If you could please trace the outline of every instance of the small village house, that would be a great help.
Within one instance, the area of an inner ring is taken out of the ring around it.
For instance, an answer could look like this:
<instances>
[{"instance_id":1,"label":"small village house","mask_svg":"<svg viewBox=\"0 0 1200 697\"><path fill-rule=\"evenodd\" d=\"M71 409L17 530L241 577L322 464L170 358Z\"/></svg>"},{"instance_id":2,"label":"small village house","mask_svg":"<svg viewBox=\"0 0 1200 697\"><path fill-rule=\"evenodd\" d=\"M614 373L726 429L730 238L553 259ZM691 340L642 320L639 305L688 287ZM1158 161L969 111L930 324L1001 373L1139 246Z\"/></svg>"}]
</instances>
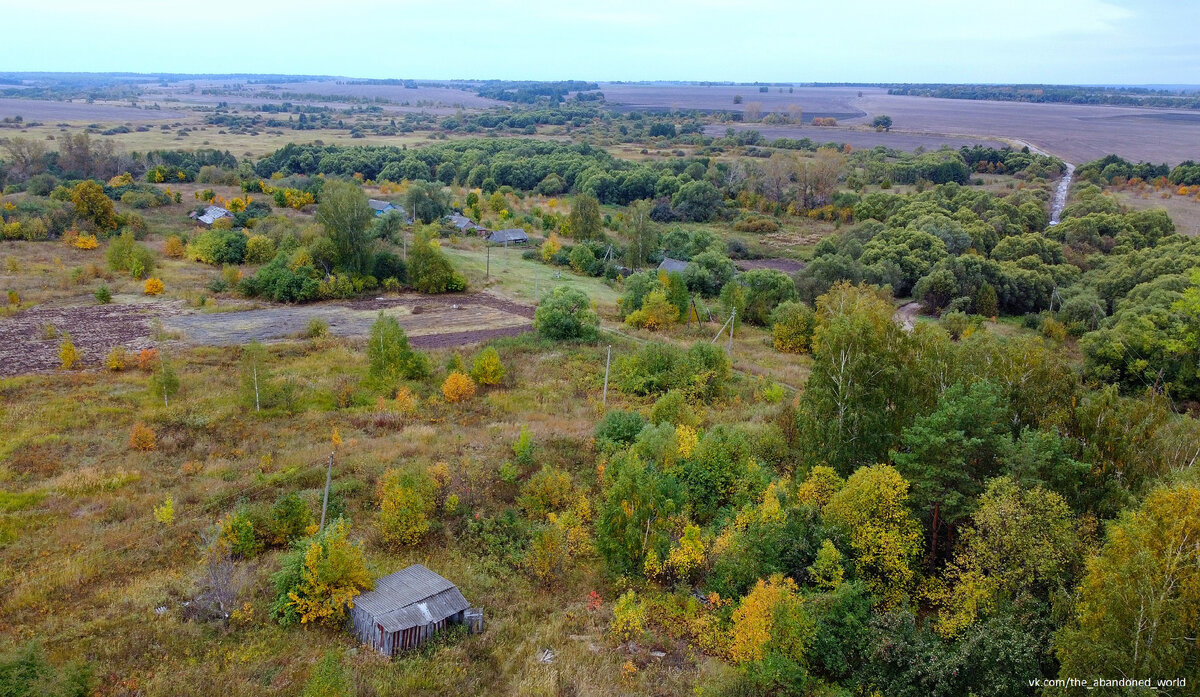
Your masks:
<instances>
[{"instance_id":1,"label":"small village house","mask_svg":"<svg viewBox=\"0 0 1200 697\"><path fill-rule=\"evenodd\" d=\"M401 652L418 646L449 625L467 622L473 631L482 630L482 611L473 609L453 583L422 565L416 564L377 580L374 589L355 598L349 617L350 630L363 642L385 655L394 656Z\"/></svg>"},{"instance_id":2,"label":"small village house","mask_svg":"<svg viewBox=\"0 0 1200 697\"><path fill-rule=\"evenodd\" d=\"M656 269L661 271L665 271L669 273L674 272L684 272L688 266L688 262L667 257L665 257Z\"/></svg>"},{"instance_id":3,"label":"small village house","mask_svg":"<svg viewBox=\"0 0 1200 697\"><path fill-rule=\"evenodd\" d=\"M233 213L222 207L214 205L208 205L198 216L194 211L188 215L206 226L210 226L217 220L224 218L233 218Z\"/></svg>"},{"instance_id":4,"label":"small village house","mask_svg":"<svg viewBox=\"0 0 1200 697\"><path fill-rule=\"evenodd\" d=\"M493 232L488 241L494 244L526 244L530 240L527 234L524 230L517 228L511 228Z\"/></svg>"}]
</instances>

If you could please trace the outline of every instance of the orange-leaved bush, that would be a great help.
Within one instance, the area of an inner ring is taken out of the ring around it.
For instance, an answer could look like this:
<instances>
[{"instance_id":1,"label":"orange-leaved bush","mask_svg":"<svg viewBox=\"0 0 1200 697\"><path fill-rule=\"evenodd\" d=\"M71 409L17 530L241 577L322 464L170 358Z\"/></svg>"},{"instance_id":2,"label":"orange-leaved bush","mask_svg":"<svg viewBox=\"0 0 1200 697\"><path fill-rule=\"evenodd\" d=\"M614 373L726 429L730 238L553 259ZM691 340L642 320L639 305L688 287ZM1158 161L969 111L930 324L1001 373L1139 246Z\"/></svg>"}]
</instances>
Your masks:
<instances>
[{"instance_id":1,"label":"orange-leaved bush","mask_svg":"<svg viewBox=\"0 0 1200 697\"><path fill-rule=\"evenodd\" d=\"M156 433L148 426L142 422L138 422L132 427L129 438L129 445L131 449L143 452L147 452L155 450L157 444Z\"/></svg>"},{"instance_id":2,"label":"orange-leaved bush","mask_svg":"<svg viewBox=\"0 0 1200 697\"><path fill-rule=\"evenodd\" d=\"M152 277L146 280L144 286L144 294L154 296L162 294L165 290L165 285L160 279Z\"/></svg>"},{"instance_id":3,"label":"orange-leaved bush","mask_svg":"<svg viewBox=\"0 0 1200 697\"><path fill-rule=\"evenodd\" d=\"M443 394L447 402L454 403L465 401L473 397L476 391L476 386L474 381L467 375L458 371L453 371L447 378L443 384L442 389Z\"/></svg>"}]
</instances>

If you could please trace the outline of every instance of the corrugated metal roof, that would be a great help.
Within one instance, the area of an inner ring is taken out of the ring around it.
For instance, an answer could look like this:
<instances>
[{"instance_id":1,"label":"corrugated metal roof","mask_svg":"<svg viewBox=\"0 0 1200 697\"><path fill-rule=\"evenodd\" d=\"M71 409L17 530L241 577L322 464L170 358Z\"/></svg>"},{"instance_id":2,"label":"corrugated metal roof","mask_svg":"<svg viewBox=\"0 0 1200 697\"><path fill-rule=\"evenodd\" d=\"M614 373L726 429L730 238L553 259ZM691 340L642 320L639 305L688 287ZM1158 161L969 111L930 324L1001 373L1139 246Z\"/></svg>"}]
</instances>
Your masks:
<instances>
[{"instance_id":1,"label":"corrugated metal roof","mask_svg":"<svg viewBox=\"0 0 1200 697\"><path fill-rule=\"evenodd\" d=\"M459 214L453 214L448 217L449 222L462 230L470 228L475 229L480 229L478 225L468 218Z\"/></svg>"},{"instance_id":2,"label":"corrugated metal roof","mask_svg":"<svg viewBox=\"0 0 1200 697\"><path fill-rule=\"evenodd\" d=\"M225 208L213 205L209 205L197 219L201 222L211 225L216 220L225 217L232 217L233 214Z\"/></svg>"},{"instance_id":3,"label":"corrugated metal roof","mask_svg":"<svg viewBox=\"0 0 1200 697\"><path fill-rule=\"evenodd\" d=\"M665 257L658 267L659 270L664 270L670 272L682 272L687 268L688 262L667 257Z\"/></svg>"},{"instance_id":4,"label":"corrugated metal roof","mask_svg":"<svg viewBox=\"0 0 1200 697\"><path fill-rule=\"evenodd\" d=\"M366 612L374 617L375 622L384 626L385 631L395 631L444 619L471 607L454 584L418 563L375 581L375 590L360 595L354 599L355 608Z\"/></svg>"},{"instance_id":5,"label":"corrugated metal roof","mask_svg":"<svg viewBox=\"0 0 1200 697\"><path fill-rule=\"evenodd\" d=\"M374 199L369 199L369 204L372 209L378 211L386 210L390 207L396 207L392 203L387 201Z\"/></svg>"},{"instance_id":6,"label":"corrugated metal roof","mask_svg":"<svg viewBox=\"0 0 1200 697\"><path fill-rule=\"evenodd\" d=\"M528 241L528 235L524 230L517 228L499 230L495 232L489 237L489 241L494 243L515 242L524 242Z\"/></svg>"}]
</instances>

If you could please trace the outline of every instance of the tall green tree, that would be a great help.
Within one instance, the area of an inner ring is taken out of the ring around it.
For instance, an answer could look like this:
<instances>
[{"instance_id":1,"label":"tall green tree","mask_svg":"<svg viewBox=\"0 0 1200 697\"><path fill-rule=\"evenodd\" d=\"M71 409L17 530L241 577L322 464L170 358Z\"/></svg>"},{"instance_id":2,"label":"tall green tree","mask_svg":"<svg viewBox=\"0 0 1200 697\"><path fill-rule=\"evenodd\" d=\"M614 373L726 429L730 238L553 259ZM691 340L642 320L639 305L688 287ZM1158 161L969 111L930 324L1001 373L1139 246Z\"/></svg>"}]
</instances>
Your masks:
<instances>
[{"instance_id":1,"label":"tall green tree","mask_svg":"<svg viewBox=\"0 0 1200 697\"><path fill-rule=\"evenodd\" d=\"M417 180L410 185L404 196L404 204L408 214L425 224L430 224L440 219L448 213L450 204L450 196L440 184L422 180Z\"/></svg>"},{"instance_id":2,"label":"tall green tree","mask_svg":"<svg viewBox=\"0 0 1200 697\"><path fill-rule=\"evenodd\" d=\"M628 224L629 243L626 248L626 264L633 269L639 269L646 265L651 254L659 249L660 245L659 233L650 216L652 205L651 201L644 199L632 202L627 210L626 217Z\"/></svg>"},{"instance_id":3,"label":"tall green tree","mask_svg":"<svg viewBox=\"0 0 1200 697\"><path fill-rule=\"evenodd\" d=\"M660 558L666 558L671 540L671 517L683 508L683 493L673 478L664 475L633 453L626 451L615 458L605 467L602 499L597 510L597 548L612 571L625 574L641 574L647 553L653 549Z\"/></svg>"},{"instance_id":4,"label":"tall green tree","mask_svg":"<svg viewBox=\"0 0 1200 697\"><path fill-rule=\"evenodd\" d=\"M578 240L587 240L596 239L601 236L602 223L598 198L587 194L579 194L574 199L568 220L571 232Z\"/></svg>"},{"instance_id":5,"label":"tall green tree","mask_svg":"<svg viewBox=\"0 0 1200 697\"><path fill-rule=\"evenodd\" d=\"M1154 490L1138 509L1125 512L1108 528L1103 549L1087 562L1087 572L1081 584L1073 622L1058 634L1057 653L1062 665L1060 675L1105 678L1193 678L1200 674L1200 651L1197 647L1200 623L1200 487L1190 481Z\"/></svg>"},{"instance_id":6,"label":"tall green tree","mask_svg":"<svg viewBox=\"0 0 1200 697\"><path fill-rule=\"evenodd\" d=\"M800 422L810 461L828 463L845 476L858 464L885 461L915 406L916 395L910 387L913 376L907 366L912 338L891 320L895 308L873 288L839 283L818 299L812 347L813 363L811 374L800 400Z\"/></svg>"},{"instance_id":7,"label":"tall green tree","mask_svg":"<svg viewBox=\"0 0 1200 697\"><path fill-rule=\"evenodd\" d=\"M356 183L342 180L328 180L321 192L316 218L323 227L334 248L335 263L338 267L354 273L367 273L372 255L372 245L367 232L368 227L374 219L374 214L369 205L367 196Z\"/></svg>"}]
</instances>

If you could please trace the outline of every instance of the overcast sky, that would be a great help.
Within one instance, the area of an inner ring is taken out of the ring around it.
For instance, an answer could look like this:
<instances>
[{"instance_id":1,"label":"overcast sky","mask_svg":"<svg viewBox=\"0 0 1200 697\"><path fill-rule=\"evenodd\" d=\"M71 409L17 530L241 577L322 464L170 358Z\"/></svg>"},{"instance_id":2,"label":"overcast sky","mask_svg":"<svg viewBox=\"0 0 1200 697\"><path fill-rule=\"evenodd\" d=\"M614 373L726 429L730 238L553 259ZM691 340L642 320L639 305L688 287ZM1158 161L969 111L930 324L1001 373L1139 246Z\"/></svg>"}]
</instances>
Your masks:
<instances>
[{"instance_id":1,"label":"overcast sky","mask_svg":"<svg viewBox=\"0 0 1200 697\"><path fill-rule=\"evenodd\" d=\"M361 77L640 80L919 82L1008 82L1134 84L1200 83L1200 2L1155 0L829 0L811 3L800 0L547 0L424 2L361 0L207 0L195 4L155 0L58 0L38 2L0 0L4 30L0 45L0 71L97 71L320 74Z\"/></svg>"}]
</instances>

